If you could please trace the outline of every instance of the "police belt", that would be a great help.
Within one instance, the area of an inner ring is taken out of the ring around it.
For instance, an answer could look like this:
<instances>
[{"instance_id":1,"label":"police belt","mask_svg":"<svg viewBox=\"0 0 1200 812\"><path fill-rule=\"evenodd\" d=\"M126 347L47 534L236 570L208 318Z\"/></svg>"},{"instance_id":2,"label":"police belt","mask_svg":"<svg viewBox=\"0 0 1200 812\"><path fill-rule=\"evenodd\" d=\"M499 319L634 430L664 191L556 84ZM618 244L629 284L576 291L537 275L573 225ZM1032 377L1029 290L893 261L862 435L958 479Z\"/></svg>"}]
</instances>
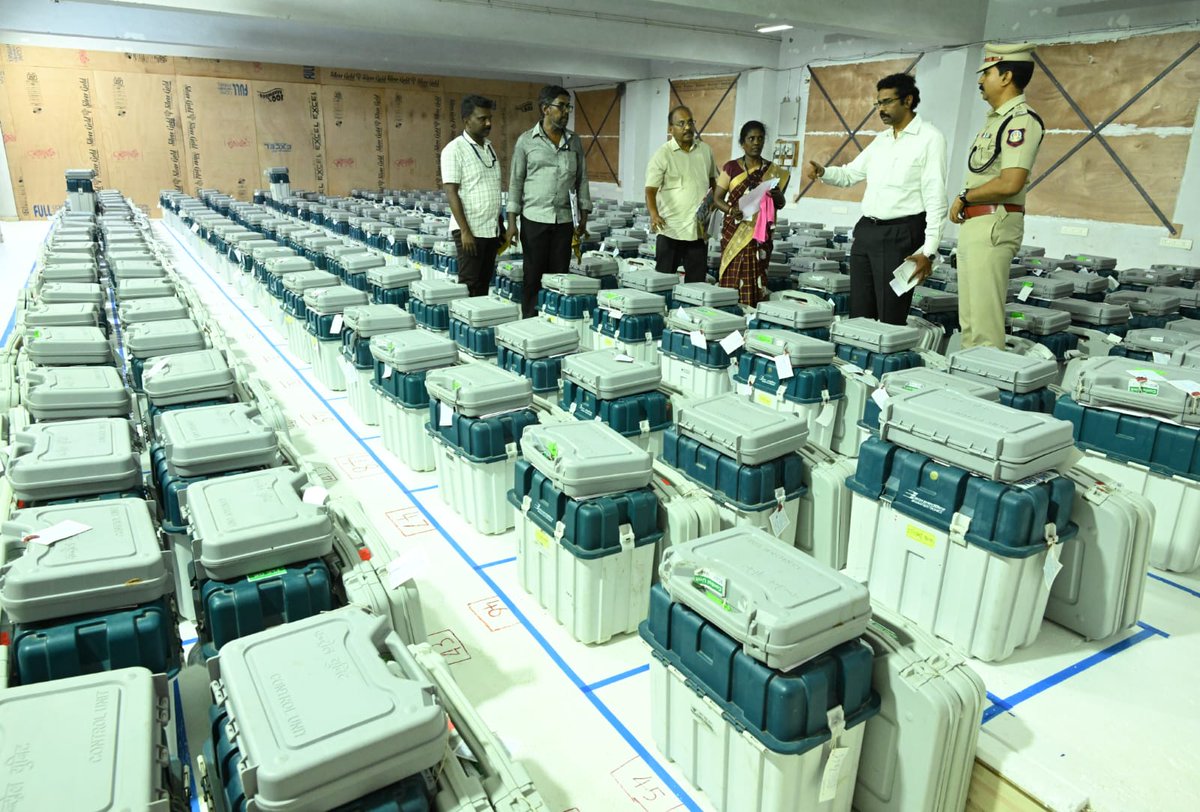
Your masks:
<instances>
[{"instance_id":1,"label":"police belt","mask_svg":"<svg viewBox=\"0 0 1200 812\"><path fill-rule=\"evenodd\" d=\"M1001 208L1009 212L1025 212L1025 207L1020 204L971 204L966 206L962 209L963 219L969 219L975 217L994 213Z\"/></svg>"}]
</instances>

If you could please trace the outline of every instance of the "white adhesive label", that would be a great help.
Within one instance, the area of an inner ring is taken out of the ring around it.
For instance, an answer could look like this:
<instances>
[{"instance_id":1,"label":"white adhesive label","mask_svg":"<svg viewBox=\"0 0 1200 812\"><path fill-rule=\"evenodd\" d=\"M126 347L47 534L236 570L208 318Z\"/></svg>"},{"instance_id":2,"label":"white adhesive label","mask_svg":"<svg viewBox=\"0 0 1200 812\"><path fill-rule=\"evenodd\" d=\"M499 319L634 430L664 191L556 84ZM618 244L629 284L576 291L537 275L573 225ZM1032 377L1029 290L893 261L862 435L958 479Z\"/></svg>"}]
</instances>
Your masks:
<instances>
[{"instance_id":1,"label":"white adhesive label","mask_svg":"<svg viewBox=\"0 0 1200 812\"><path fill-rule=\"evenodd\" d=\"M1063 567L1060 561L1061 548L1061 544L1054 544L1048 549L1043 570L1044 580L1046 589L1050 590L1056 577Z\"/></svg>"},{"instance_id":2,"label":"white adhesive label","mask_svg":"<svg viewBox=\"0 0 1200 812\"><path fill-rule=\"evenodd\" d=\"M702 331L694 330L689 333L690 342L692 346L702 350L707 350L708 346Z\"/></svg>"},{"instance_id":3,"label":"white adhesive label","mask_svg":"<svg viewBox=\"0 0 1200 812\"><path fill-rule=\"evenodd\" d=\"M890 396L884 388L877 388L871 394L871 398L879 407L881 410L890 401Z\"/></svg>"},{"instance_id":4,"label":"white adhesive label","mask_svg":"<svg viewBox=\"0 0 1200 812\"><path fill-rule=\"evenodd\" d=\"M782 537L783 532L786 530L790 523L785 510L781 507L773 511L769 519L769 523L773 534L777 537Z\"/></svg>"},{"instance_id":5,"label":"white adhesive label","mask_svg":"<svg viewBox=\"0 0 1200 812\"><path fill-rule=\"evenodd\" d=\"M1168 383L1193 397L1200 397L1200 382L1189 380L1169 380Z\"/></svg>"},{"instance_id":6,"label":"white adhesive label","mask_svg":"<svg viewBox=\"0 0 1200 812\"><path fill-rule=\"evenodd\" d=\"M22 537L22 542L50 546L58 542L85 532L92 529L91 526L72 520L64 520L46 528Z\"/></svg>"},{"instance_id":7,"label":"white adhesive label","mask_svg":"<svg viewBox=\"0 0 1200 812\"><path fill-rule=\"evenodd\" d=\"M1155 363L1160 364L1166 364L1170 363L1171 358L1170 354L1162 352L1152 352L1152 358Z\"/></svg>"},{"instance_id":8,"label":"white adhesive label","mask_svg":"<svg viewBox=\"0 0 1200 812\"><path fill-rule=\"evenodd\" d=\"M836 797L843 766L850 753L850 748L836 747L831 750L822 775L818 799L818 803L827 803L833 801Z\"/></svg>"},{"instance_id":9,"label":"white adhesive label","mask_svg":"<svg viewBox=\"0 0 1200 812\"><path fill-rule=\"evenodd\" d=\"M631 356L624 354L618 354L613 357L616 362L627 363L632 363L635 359Z\"/></svg>"},{"instance_id":10,"label":"white adhesive label","mask_svg":"<svg viewBox=\"0 0 1200 812\"><path fill-rule=\"evenodd\" d=\"M410 580L415 581L426 573L428 560L423 553L414 551L401 556L388 563L387 568L388 587L392 590L397 590Z\"/></svg>"},{"instance_id":11,"label":"white adhesive label","mask_svg":"<svg viewBox=\"0 0 1200 812\"><path fill-rule=\"evenodd\" d=\"M321 506L325 504L329 496L328 490L322 486L311 486L303 492L302 499L304 503Z\"/></svg>"},{"instance_id":12,"label":"white adhesive label","mask_svg":"<svg viewBox=\"0 0 1200 812\"><path fill-rule=\"evenodd\" d=\"M608 312L610 317L615 320L619 320L623 318L623 312L619 310L615 309L610 309Z\"/></svg>"},{"instance_id":13,"label":"white adhesive label","mask_svg":"<svg viewBox=\"0 0 1200 812\"><path fill-rule=\"evenodd\" d=\"M335 314L331 320L330 333L333 335L339 335L342 330L344 322L342 314Z\"/></svg>"},{"instance_id":14,"label":"white adhesive label","mask_svg":"<svg viewBox=\"0 0 1200 812\"><path fill-rule=\"evenodd\" d=\"M774 361L779 379L784 380L791 378L794 374L789 355L785 353L774 357Z\"/></svg>"},{"instance_id":15,"label":"white adhesive label","mask_svg":"<svg viewBox=\"0 0 1200 812\"><path fill-rule=\"evenodd\" d=\"M450 406L443 402L439 402L439 418L438 423L440 427L448 427L452 425L452 420L454 412Z\"/></svg>"},{"instance_id":16,"label":"white adhesive label","mask_svg":"<svg viewBox=\"0 0 1200 812\"><path fill-rule=\"evenodd\" d=\"M381 379L387 379L391 377L393 373L393 368L386 364L383 365Z\"/></svg>"},{"instance_id":17,"label":"white adhesive label","mask_svg":"<svg viewBox=\"0 0 1200 812\"><path fill-rule=\"evenodd\" d=\"M1025 283L1017 294L1016 298L1022 302L1026 302L1029 298L1033 291L1032 283Z\"/></svg>"},{"instance_id":18,"label":"white adhesive label","mask_svg":"<svg viewBox=\"0 0 1200 812\"><path fill-rule=\"evenodd\" d=\"M721 348L725 351L727 355L731 355L745 345L744 337L740 331L733 331L719 342Z\"/></svg>"}]
</instances>

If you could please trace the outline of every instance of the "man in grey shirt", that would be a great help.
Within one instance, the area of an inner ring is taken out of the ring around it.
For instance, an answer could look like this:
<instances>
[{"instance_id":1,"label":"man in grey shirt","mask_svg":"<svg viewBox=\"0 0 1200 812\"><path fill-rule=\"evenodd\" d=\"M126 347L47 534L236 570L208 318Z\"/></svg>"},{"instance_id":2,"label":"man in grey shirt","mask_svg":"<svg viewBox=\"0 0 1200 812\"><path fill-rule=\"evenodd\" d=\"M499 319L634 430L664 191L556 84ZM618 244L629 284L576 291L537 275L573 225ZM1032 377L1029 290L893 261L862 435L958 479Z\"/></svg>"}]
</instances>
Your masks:
<instances>
[{"instance_id":1,"label":"man in grey shirt","mask_svg":"<svg viewBox=\"0 0 1200 812\"><path fill-rule=\"evenodd\" d=\"M541 288L541 277L547 273L566 273L569 269L572 236L585 230L591 204L584 152L579 137L566 129L572 106L569 93L558 85L549 85L541 89L538 100L542 118L533 128L521 134L514 147L507 201L508 226L505 238L512 241L518 234L518 216L523 259L523 313L526 318L536 314L537 293ZM577 214L577 223L573 215L573 201Z\"/></svg>"}]
</instances>

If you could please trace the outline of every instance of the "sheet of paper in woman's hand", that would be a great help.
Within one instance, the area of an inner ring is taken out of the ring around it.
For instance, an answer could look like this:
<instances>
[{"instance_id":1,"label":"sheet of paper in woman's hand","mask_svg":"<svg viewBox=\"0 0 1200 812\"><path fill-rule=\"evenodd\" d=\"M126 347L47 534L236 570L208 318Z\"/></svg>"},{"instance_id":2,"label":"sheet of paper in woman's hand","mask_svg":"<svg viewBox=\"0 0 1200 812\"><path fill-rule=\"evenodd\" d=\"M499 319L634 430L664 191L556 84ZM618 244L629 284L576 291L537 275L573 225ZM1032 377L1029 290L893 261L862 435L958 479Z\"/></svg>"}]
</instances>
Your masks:
<instances>
[{"instance_id":1,"label":"sheet of paper in woman's hand","mask_svg":"<svg viewBox=\"0 0 1200 812\"><path fill-rule=\"evenodd\" d=\"M764 196L778 185L779 179L774 178L760 184L747 192L740 198L738 205L745 219L750 220L757 214Z\"/></svg>"}]
</instances>

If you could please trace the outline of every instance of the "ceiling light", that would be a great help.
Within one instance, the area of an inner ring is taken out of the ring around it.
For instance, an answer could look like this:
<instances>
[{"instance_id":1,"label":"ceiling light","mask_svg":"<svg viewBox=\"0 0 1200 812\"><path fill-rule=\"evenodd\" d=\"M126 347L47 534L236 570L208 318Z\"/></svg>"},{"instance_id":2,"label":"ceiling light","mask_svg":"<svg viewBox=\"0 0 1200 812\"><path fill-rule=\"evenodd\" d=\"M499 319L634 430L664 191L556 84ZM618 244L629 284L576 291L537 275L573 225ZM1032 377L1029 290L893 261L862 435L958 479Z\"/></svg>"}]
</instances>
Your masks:
<instances>
[{"instance_id":1,"label":"ceiling light","mask_svg":"<svg viewBox=\"0 0 1200 812\"><path fill-rule=\"evenodd\" d=\"M774 24L758 27L756 27L756 31L761 34L772 33L792 29L794 26L787 24Z\"/></svg>"}]
</instances>

